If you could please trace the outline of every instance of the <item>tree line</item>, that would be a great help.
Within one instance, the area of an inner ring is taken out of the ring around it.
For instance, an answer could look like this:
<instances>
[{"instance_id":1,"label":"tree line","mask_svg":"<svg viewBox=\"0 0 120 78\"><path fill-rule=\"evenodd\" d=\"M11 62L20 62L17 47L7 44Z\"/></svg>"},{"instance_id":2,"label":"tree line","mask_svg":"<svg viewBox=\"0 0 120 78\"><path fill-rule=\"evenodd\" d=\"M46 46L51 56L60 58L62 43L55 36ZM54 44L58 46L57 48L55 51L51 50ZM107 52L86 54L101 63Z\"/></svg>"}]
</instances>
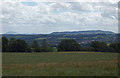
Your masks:
<instances>
[{"instance_id":1,"label":"tree line","mask_svg":"<svg viewBox=\"0 0 120 78\"><path fill-rule=\"evenodd\" d=\"M38 44L37 40L34 40L32 44L33 45L28 45L25 41L21 39L16 39L12 37L9 41L4 35L2 38L2 52L56 52L57 49L51 45L48 46L48 45L45 39L41 42L41 45Z\"/></svg>"},{"instance_id":2,"label":"tree line","mask_svg":"<svg viewBox=\"0 0 120 78\"><path fill-rule=\"evenodd\" d=\"M76 40L72 39L62 39L60 43L59 42L58 46L54 47L54 45L51 45L47 44L46 38L45 40L44 38L40 44L39 44L37 40L34 40L32 44L33 45L28 45L26 42L26 41L20 39L16 39L12 37L9 41L4 35L2 38L2 52L55 52L59 51L57 52L70 51L84 51L99 52L119 52L120 50L120 43L118 42L108 44L104 42L95 41L91 42L90 46L88 47L82 47Z\"/></svg>"}]
</instances>

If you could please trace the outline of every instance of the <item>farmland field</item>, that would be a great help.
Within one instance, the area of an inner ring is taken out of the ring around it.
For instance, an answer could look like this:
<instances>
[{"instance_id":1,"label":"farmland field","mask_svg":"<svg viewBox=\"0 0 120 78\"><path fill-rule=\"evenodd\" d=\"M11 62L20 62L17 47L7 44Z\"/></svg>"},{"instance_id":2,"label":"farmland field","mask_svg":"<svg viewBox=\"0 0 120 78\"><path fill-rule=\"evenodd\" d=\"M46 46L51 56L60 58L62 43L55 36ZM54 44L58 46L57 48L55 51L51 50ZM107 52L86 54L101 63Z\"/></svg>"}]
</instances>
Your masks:
<instances>
[{"instance_id":1,"label":"farmland field","mask_svg":"<svg viewBox=\"0 0 120 78\"><path fill-rule=\"evenodd\" d=\"M118 54L116 53L100 53L90 52L92 53L86 52L53 52L49 52L47 53L3 53L2 55L3 59L3 66L2 64L3 72L3 76L117 76L118 74Z\"/></svg>"}]
</instances>

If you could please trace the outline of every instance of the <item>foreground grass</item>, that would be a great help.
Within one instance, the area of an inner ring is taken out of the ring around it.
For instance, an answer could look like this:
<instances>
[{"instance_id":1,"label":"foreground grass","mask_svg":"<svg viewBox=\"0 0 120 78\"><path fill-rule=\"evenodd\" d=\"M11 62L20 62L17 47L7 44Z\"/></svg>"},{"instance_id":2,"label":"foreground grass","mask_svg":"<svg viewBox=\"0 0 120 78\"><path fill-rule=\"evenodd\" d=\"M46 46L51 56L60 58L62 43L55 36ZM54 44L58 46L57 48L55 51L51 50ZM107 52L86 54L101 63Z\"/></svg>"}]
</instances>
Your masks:
<instances>
[{"instance_id":1,"label":"foreground grass","mask_svg":"<svg viewBox=\"0 0 120 78\"><path fill-rule=\"evenodd\" d=\"M3 53L3 75L6 76L117 76L118 74L118 54L116 53L97 53L91 52L93 53L83 52L63 52L65 53L59 52L61 53Z\"/></svg>"}]
</instances>

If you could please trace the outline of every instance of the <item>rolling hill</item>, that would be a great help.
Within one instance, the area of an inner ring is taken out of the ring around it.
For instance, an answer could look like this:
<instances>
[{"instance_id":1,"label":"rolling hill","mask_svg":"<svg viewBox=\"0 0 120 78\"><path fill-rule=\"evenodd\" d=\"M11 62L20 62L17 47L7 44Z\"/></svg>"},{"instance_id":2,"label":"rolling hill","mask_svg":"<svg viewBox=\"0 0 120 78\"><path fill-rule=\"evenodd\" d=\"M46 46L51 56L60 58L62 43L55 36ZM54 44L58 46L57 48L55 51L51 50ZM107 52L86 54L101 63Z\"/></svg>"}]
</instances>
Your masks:
<instances>
[{"instance_id":1,"label":"rolling hill","mask_svg":"<svg viewBox=\"0 0 120 78\"><path fill-rule=\"evenodd\" d=\"M118 34L108 31L95 30L91 31L93 30L89 31L83 31L67 32L54 32L50 34L4 34L1 36L5 36L10 40L11 37L15 37L17 39L22 39L26 41L30 46L34 40L38 40L39 44L40 44L43 39L46 39L49 45L50 44L57 46L62 39L74 39L80 44L83 46L89 46L89 44L93 41L97 40L99 41L103 41L107 43L109 43L116 42L118 39Z\"/></svg>"}]
</instances>

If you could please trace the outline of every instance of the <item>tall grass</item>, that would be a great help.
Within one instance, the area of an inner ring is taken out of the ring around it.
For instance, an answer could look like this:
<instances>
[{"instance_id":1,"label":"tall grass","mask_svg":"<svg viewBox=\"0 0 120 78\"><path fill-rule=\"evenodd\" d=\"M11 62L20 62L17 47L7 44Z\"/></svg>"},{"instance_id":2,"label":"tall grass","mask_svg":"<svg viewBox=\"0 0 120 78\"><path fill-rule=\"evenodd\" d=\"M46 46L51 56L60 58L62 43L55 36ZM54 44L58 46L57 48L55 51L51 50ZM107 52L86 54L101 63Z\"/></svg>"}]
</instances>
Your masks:
<instances>
[{"instance_id":1,"label":"tall grass","mask_svg":"<svg viewBox=\"0 0 120 78\"><path fill-rule=\"evenodd\" d=\"M61 53L3 53L3 75L6 76L117 76L118 74L118 58L117 60L118 54L116 53L63 53L59 52Z\"/></svg>"}]
</instances>

